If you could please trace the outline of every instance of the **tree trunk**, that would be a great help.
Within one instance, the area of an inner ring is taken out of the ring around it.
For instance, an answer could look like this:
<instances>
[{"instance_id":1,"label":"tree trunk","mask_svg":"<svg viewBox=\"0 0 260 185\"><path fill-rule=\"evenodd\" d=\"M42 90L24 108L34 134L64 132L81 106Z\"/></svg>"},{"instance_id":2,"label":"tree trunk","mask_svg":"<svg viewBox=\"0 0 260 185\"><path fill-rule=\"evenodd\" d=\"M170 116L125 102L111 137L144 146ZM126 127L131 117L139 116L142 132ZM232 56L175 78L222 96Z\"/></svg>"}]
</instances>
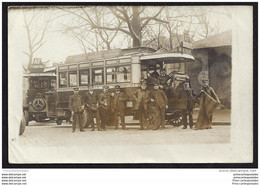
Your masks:
<instances>
[{"instance_id":1,"label":"tree trunk","mask_svg":"<svg viewBox=\"0 0 260 185\"><path fill-rule=\"evenodd\" d=\"M110 50L111 49L110 42L105 42L106 44L107 50Z\"/></svg>"},{"instance_id":2,"label":"tree trunk","mask_svg":"<svg viewBox=\"0 0 260 185\"><path fill-rule=\"evenodd\" d=\"M139 7L135 6L133 6L132 9L133 13L133 17L131 21L132 31L133 29L134 34L132 35L133 43L133 47L138 47L142 45L141 30L141 21L139 15Z\"/></svg>"},{"instance_id":3,"label":"tree trunk","mask_svg":"<svg viewBox=\"0 0 260 185\"><path fill-rule=\"evenodd\" d=\"M171 35L169 37L170 47L171 52L173 49L172 36L172 32L168 33Z\"/></svg>"}]
</instances>

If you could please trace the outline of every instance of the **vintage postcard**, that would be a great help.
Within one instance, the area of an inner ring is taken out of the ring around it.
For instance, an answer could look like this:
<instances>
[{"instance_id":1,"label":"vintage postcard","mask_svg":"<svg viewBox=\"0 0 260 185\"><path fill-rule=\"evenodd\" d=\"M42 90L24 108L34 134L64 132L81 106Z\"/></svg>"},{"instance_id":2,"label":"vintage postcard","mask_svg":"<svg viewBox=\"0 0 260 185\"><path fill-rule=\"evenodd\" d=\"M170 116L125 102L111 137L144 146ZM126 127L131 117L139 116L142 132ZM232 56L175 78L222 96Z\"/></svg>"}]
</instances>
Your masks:
<instances>
[{"instance_id":1,"label":"vintage postcard","mask_svg":"<svg viewBox=\"0 0 260 185\"><path fill-rule=\"evenodd\" d=\"M253 6L237 6L233 5L213 6L177 6L173 4L156 6L138 5L91 5L55 6L8 6L8 29L8 111L8 164L72 164L125 163L143 164L158 163L170 164L185 163L216 163L253 164L253 127L253 99Z\"/></svg>"}]
</instances>

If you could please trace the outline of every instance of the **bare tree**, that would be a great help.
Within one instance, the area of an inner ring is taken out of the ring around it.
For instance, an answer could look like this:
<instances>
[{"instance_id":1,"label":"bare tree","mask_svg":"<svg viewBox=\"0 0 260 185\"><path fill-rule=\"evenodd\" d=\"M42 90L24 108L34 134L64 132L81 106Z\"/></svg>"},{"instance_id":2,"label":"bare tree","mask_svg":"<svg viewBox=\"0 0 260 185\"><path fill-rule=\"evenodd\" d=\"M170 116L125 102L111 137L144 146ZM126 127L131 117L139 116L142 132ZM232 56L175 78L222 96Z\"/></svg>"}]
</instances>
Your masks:
<instances>
[{"instance_id":1,"label":"bare tree","mask_svg":"<svg viewBox=\"0 0 260 185\"><path fill-rule=\"evenodd\" d=\"M163 11L164 7L153 7L127 6L114 6L112 7L98 7L98 12L96 8L92 8L92 12L90 7L81 7L81 12L77 11L79 10L65 9L63 7L63 10L67 11L77 16L86 21L90 25L92 29L96 29L100 34L100 36L107 45L108 48L110 42L106 43L108 34L104 31L114 31L115 35L110 36L114 39L117 33L117 32L121 32L131 37L132 39L132 47L142 46L142 36L143 36L142 32L147 25L152 21L156 21L165 22L165 21L158 18L162 11ZM105 12L108 16L104 18L104 14L99 17L100 12Z\"/></svg>"},{"instance_id":2,"label":"bare tree","mask_svg":"<svg viewBox=\"0 0 260 185\"><path fill-rule=\"evenodd\" d=\"M229 8L225 8L221 11L209 8L205 9L206 8L200 8L199 11L204 13L201 13L203 14L197 16L200 26L198 30L198 35L203 38L206 38L211 36L220 32L221 30L220 22L218 18L218 15L222 15L226 16L227 19L231 19L232 15L232 13ZM212 19L214 15L214 22Z\"/></svg>"},{"instance_id":3,"label":"bare tree","mask_svg":"<svg viewBox=\"0 0 260 185\"><path fill-rule=\"evenodd\" d=\"M73 15L75 15L75 17L65 24L63 26L63 32L66 33L72 33L75 38L77 39L81 46L84 52L86 52L89 50L94 52L95 51L99 51L100 49L104 50L105 49L111 49L112 45L112 43L118 33L118 30L112 31L111 30L97 29L91 27L92 24L96 24L100 26L104 26L111 25L111 20L107 21L106 15L111 12L105 11L103 11L107 9L102 9L102 7L91 7L85 8L79 7L81 8L60 8L60 9Z\"/></svg>"},{"instance_id":4,"label":"bare tree","mask_svg":"<svg viewBox=\"0 0 260 185\"><path fill-rule=\"evenodd\" d=\"M166 23L158 23L157 27L159 28L154 30L155 26L149 28L155 33L153 33L154 37L150 39L150 41L157 40L157 48L162 48L168 50L175 50L179 47L180 43L184 40L188 42L192 42L197 30L199 23L200 22L196 21L197 12L195 12L193 7L186 8L172 7L165 7L165 11L160 15L160 19L162 19L166 20ZM151 44L155 44L154 42Z\"/></svg>"},{"instance_id":5,"label":"bare tree","mask_svg":"<svg viewBox=\"0 0 260 185\"><path fill-rule=\"evenodd\" d=\"M44 39L49 26L52 20L51 18L52 16L52 12L48 12L44 9L24 9L23 12L24 22L24 26L26 30L26 32L28 43L28 49L27 51L23 51L24 54L28 56L28 65L29 67L32 63L33 58L36 52L43 46L46 41ZM43 19L41 18L44 17Z\"/></svg>"}]
</instances>

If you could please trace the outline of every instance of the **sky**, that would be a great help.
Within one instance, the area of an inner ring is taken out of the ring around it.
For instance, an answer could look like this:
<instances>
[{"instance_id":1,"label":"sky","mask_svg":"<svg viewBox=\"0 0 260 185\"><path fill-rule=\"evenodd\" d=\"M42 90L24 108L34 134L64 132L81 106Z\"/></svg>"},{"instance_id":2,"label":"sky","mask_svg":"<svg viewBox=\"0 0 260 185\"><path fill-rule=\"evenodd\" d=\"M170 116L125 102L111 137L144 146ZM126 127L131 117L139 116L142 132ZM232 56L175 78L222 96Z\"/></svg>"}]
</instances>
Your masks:
<instances>
[{"instance_id":1,"label":"sky","mask_svg":"<svg viewBox=\"0 0 260 185\"><path fill-rule=\"evenodd\" d=\"M64 34L57 30L61 29L62 24L67 24L68 20L72 19L73 15L65 15L60 17L52 23L47 33L46 33L44 41L45 41L44 45L37 51L34 57L37 58L42 58L42 61L47 61L56 62L60 63L65 61L67 56L83 53L82 49L79 43L72 35L68 34ZM23 52L28 50L28 42L26 34L26 30L24 24L23 11L20 9L9 11L8 16L8 42L9 56L11 53L16 60L26 65L28 62L28 58ZM231 29L231 19L227 19L227 17L220 14L212 14L211 21L213 25L218 20L222 31L226 30ZM123 38L122 34L115 40L114 44L119 46L122 48L126 48L128 44L127 41L122 39ZM40 19L36 21L40 26L42 19ZM216 7L216 12L219 9L223 9L223 7ZM60 11L59 9L54 11ZM181 9L182 7L178 7Z\"/></svg>"}]
</instances>

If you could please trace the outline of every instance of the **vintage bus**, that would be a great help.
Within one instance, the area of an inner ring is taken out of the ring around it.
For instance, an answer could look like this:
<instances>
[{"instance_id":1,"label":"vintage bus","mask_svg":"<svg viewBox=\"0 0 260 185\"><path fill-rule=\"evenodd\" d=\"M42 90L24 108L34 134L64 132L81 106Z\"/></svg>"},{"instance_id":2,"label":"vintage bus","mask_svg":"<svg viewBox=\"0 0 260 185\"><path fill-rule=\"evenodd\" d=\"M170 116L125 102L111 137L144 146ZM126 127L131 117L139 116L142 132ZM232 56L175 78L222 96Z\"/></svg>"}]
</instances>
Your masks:
<instances>
[{"instance_id":1,"label":"vintage bus","mask_svg":"<svg viewBox=\"0 0 260 185\"><path fill-rule=\"evenodd\" d=\"M186 73L186 64L189 62L194 62L195 60L193 56L189 54L159 51L145 47L137 47L139 48L121 49L109 50L101 52L71 56L67 57L65 63L57 66L57 81L56 107L57 123L61 124L63 120L69 120L70 116L69 105L69 98L73 93L73 88L78 87L82 95L86 93L89 85L94 85L94 89L101 92L104 85L109 86L112 91L116 84L120 85L122 90L128 98L126 102L126 115L133 115L132 109L135 103L132 94L140 85L141 80L145 78L148 72L154 72L160 74L162 69L166 69L166 73L170 76L171 80L167 83L169 88L169 89L166 93L169 100L169 106L166 117L169 123L174 124L181 124L182 118L181 110L179 109L174 90L180 83L188 79L188 75ZM152 128L153 122L151 117L147 119ZM153 115L152 110L149 115Z\"/></svg>"}]
</instances>

